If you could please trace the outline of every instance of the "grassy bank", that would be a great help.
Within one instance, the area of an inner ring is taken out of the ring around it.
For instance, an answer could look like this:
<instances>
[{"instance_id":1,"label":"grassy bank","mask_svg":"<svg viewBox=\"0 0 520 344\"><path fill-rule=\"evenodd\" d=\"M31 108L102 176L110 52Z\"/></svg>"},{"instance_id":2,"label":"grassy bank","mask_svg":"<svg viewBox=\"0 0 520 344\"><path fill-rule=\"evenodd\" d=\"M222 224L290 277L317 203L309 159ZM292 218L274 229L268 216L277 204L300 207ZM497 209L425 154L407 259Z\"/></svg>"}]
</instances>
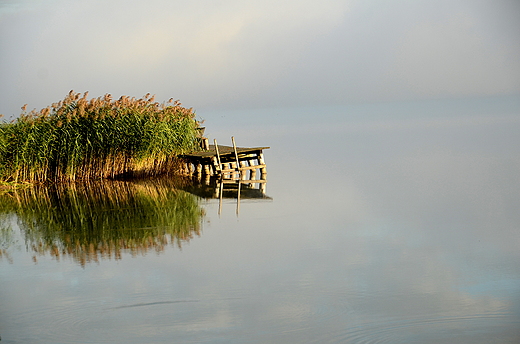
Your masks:
<instances>
[{"instance_id":1,"label":"grassy bank","mask_svg":"<svg viewBox=\"0 0 520 344\"><path fill-rule=\"evenodd\" d=\"M87 99L87 93L82 95L71 91L65 99L39 111L23 112L17 120L9 123L0 123L0 182L86 180L104 178L113 178L126 175L142 175L151 176L176 172L177 166L176 155L195 149L198 125L193 110L182 107L177 100L159 104L149 94L141 99L131 98L124 96L114 101L109 94L99 98Z\"/></svg>"}]
</instances>

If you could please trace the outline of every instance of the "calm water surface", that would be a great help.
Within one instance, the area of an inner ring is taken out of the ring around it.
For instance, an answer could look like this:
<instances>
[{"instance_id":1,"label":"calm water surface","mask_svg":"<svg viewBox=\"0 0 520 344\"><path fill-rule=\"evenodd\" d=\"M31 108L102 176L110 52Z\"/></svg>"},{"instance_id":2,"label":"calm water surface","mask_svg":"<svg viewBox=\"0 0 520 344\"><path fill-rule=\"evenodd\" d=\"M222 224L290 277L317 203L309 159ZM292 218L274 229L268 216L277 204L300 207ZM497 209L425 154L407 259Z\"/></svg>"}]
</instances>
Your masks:
<instances>
[{"instance_id":1,"label":"calm water surface","mask_svg":"<svg viewBox=\"0 0 520 344\"><path fill-rule=\"evenodd\" d=\"M0 271L0 335L3 343L507 343L520 343L520 126L520 102L517 97L505 99L354 106L346 108L264 110L230 113L198 113L207 119L208 135L226 145L233 134L239 145L272 146L265 153L268 169L267 198L242 199L238 217L235 198L224 199L219 217L219 200L201 198L165 181L114 184L109 186L45 189L1 197L2 221Z\"/></svg>"}]
</instances>

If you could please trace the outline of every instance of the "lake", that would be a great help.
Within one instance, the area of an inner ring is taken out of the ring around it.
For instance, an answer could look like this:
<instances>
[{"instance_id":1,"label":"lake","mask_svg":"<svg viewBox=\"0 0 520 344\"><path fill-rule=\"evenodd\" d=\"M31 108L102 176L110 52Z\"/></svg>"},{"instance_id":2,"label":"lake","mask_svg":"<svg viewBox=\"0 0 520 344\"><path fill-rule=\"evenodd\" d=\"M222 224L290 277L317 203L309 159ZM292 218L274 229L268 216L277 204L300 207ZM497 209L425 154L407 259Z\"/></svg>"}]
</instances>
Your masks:
<instances>
[{"instance_id":1,"label":"lake","mask_svg":"<svg viewBox=\"0 0 520 344\"><path fill-rule=\"evenodd\" d=\"M222 200L201 196L185 181L161 179L38 188L0 195L0 334L2 343L493 343L520 343L520 97L368 104L362 105L197 112L206 122L208 137L228 145L233 134L239 146L271 146L265 153L268 175L264 197L241 197L237 215L237 200L232 195Z\"/></svg>"}]
</instances>

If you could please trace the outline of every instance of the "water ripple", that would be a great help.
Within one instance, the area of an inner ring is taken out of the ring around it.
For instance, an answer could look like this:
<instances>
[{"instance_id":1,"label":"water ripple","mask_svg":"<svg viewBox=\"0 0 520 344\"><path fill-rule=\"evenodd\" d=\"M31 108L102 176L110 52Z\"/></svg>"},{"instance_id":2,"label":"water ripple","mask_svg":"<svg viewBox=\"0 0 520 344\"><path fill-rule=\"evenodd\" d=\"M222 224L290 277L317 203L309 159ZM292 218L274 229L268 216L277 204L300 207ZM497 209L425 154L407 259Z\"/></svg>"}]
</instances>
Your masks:
<instances>
[{"instance_id":1,"label":"water ripple","mask_svg":"<svg viewBox=\"0 0 520 344\"><path fill-rule=\"evenodd\" d=\"M200 302L200 300L173 300L171 301L160 301L156 302L140 303L115 307L108 308L108 310L115 310L120 309L131 308L147 306L161 305L166 304L187 303L196 302Z\"/></svg>"}]
</instances>

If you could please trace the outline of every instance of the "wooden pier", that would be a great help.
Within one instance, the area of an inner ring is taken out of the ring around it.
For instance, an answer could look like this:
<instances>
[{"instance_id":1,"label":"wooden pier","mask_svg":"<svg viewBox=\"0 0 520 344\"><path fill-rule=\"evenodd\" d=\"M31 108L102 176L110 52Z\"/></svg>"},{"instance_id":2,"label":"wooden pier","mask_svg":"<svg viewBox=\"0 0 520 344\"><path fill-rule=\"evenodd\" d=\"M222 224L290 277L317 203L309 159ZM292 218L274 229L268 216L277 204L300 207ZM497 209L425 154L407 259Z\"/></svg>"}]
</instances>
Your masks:
<instances>
[{"instance_id":1,"label":"wooden pier","mask_svg":"<svg viewBox=\"0 0 520 344\"><path fill-rule=\"evenodd\" d=\"M184 160L184 175L195 176L201 185L207 186L196 192L197 188L190 187L187 191L205 198L219 198L219 204L218 213L220 217L222 206L222 199L230 197L237 199L237 216L240 209L240 198L271 199L265 195L265 186L267 182L267 168L264 159L263 150L270 147L236 147L235 138L231 137L232 146L225 146L217 144L217 140L213 140L214 144L210 145L207 138L199 137L202 150L178 156ZM206 190L204 196L200 195L201 190ZM256 175L259 169L261 175ZM207 187L211 190L208 195Z\"/></svg>"},{"instance_id":2,"label":"wooden pier","mask_svg":"<svg viewBox=\"0 0 520 344\"><path fill-rule=\"evenodd\" d=\"M244 147L237 147L232 136L232 146L218 145L215 139L213 145L209 145L207 141L202 141L203 150L179 156L186 162L184 174L191 175L221 176L231 179L239 179L244 182L250 181L254 183L258 183L258 179L256 179L256 171L260 169L260 180L265 180L267 172L263 154L263 149L269 149L269 147L254 147L250 148Z\"/></svg>"},{"instance_id":3,"label":"wooden pier","mask_svg":"<svg viewBox=\"0 0 520 344\"><path fill-rule=\"evenodd\" d=\"M269 149L269 147L237 147L235 143L234 137L231 136L232 146L218 145L215 139L213 145L209 145L207 138L201 137L200 139L202 150L178 156L185 161L183 172L185 175L194 176L205 185L210 186L212 191L210 198L219 198L219 208L218 213L220 217L222 206L222 202L223 198L230 197L237 199L237 204L236 213L239 214L240 204L241 197L247 196L259 199L271 199L265 195L267 171L263 155L263 149ZM189 188L189 192L197 194L196 189ZM260 175L256 175L259 169ZM258 188L254 187L258 184ZM204 197L208 197L207 193Z\"/></svg>"}]
</instances>

